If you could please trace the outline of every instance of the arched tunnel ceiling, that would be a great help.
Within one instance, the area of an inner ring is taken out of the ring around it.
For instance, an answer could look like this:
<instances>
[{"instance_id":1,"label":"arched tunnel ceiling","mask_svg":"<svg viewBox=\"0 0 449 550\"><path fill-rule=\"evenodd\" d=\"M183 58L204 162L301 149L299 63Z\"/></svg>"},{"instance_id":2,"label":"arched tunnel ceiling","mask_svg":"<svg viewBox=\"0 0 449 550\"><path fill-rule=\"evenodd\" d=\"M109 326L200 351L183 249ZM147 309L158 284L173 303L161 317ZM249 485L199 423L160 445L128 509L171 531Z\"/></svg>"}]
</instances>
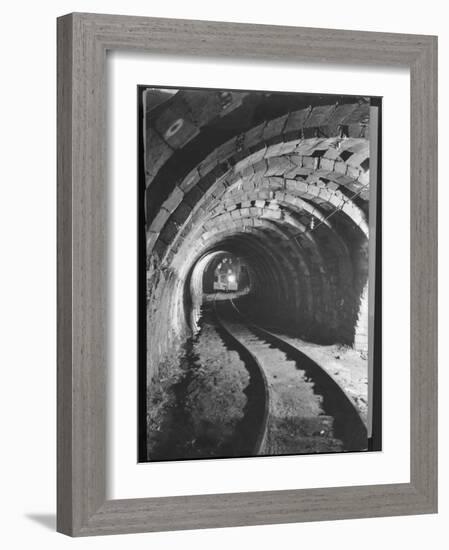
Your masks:
<instances>
[{"instance_id":1,"label":"arched tunnel ceiling","mask_svg":"<svg viewBox=\"0 0 449 550\"><path fill-rule=\"evenodd\" d=\"M169 274L179 292L184 292L184 287L196 263L207 254L219 250L237 254L247 259L255 274L254 283L258 302L267 304L273 316L280 315L301 325L326 327L329 334L339 334L342 341L349 341L354 335L341 336L349 325L353 333L358 308L357 301L367 280L367 258L369 175L369 101L347 98L331 104L327 96L301 96L299 108L289 96L282 101L271 94L250 93L181 91L147 110L146 133L146 163L147 246L149 297L156 299L160 272Z\"/></svg>"}]
</instances>

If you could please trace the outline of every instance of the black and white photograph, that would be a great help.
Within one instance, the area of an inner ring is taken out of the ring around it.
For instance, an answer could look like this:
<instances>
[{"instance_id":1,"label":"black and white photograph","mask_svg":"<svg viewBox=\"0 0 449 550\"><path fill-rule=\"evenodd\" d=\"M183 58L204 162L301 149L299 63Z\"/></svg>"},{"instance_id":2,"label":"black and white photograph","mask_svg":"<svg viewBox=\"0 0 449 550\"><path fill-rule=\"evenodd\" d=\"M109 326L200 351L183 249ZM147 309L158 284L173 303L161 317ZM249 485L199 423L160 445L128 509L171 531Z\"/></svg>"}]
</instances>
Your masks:
<instances>
[{"instance_id":1,"label":"black and white photograph","mask_svg":"<svg viewBox=\"0 0 449 550\"><path fill-rule=\"evenodd\" d=\"M378 550L398 543L408 550L439 549L447 536L449 516L447 405L449 346L445 346L449 249L443 236L449 233L449 185L438 183L438 172L445 174L449 80L449 44L445 3L429 0L422 9L407 9L391 0L306 3L178 0L168 2L84 0L21 1L4 3L2 34L2 243L1 297L2 322L2 537L4 549L87 550L215 550L272 550L284 545L336 550Z\"/></svg>"},{"instance_id":2,"label":"black and white photograph","mask_svg":"<svg viewBox=\"0 0 449 550\"><path fill-rule=\"evenodd\" d=\"M139 237L139 462L373 451L381 449L380 330L381 97L264 91L170 88L140 85L138 89Z\"/></svg>"}]
</instances>

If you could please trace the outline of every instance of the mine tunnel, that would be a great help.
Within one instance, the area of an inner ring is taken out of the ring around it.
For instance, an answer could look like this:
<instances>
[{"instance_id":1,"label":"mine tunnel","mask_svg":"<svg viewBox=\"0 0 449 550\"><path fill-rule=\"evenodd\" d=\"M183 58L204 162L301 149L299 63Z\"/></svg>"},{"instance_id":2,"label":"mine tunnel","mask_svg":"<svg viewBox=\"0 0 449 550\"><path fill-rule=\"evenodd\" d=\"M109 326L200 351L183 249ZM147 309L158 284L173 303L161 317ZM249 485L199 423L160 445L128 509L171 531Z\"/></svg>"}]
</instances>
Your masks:
<instances>
[{"instance_id":1,"label":"mine tunnel","mask_svg":"<svg viewBox=\"0 0 449 550\"><path fill-rule=\"evenodd\" d=\"M145 192L147 311L147 383L158 376L159 365L199 329L202 306L209 301L234 300L248 319L256 320L258 325L316 344L346 346L361 353L367 352L369 167L370 102L368 98L341 96L205 90L158 90L157 94L148 89L142 91Z\"/></svg>"}]
</instances>

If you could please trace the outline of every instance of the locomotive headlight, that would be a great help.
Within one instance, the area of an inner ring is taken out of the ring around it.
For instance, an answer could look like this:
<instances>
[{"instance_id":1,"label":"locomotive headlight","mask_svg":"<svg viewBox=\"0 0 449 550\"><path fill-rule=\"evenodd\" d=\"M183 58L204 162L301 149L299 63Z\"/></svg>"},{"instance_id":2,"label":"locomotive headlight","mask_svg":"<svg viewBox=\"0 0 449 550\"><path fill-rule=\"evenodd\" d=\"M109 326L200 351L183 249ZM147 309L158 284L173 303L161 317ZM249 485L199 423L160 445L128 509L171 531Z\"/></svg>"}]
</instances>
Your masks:
<instances>
[{"instance_id":1,"label":"locomotive headlight","mask_svg":"<svg viewBox=\"0 0 449 550\"><path fill-rule=\"evenodd\" d=\"M230 275L229 274L227 278L229 283L235 283L236 281L236 276L233 274Z\"/></svg>"}]
</instances>

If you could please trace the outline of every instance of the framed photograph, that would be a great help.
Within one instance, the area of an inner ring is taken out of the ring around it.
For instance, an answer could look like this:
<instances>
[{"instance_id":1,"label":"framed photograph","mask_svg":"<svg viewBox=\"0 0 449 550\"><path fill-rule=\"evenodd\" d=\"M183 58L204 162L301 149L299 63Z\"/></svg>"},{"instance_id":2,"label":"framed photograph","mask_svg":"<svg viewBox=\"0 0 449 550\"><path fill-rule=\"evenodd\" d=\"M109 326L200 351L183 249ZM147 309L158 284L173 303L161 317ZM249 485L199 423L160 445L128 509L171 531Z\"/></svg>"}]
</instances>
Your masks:
<instances>
[{"instance_id":1,"label":"framed photograph","mask_svg":"<svg viewBox=\"0 0 449 550\"><path fill-rule=\"evenodd\" d=\"M381 97L206 89L138 87L140 138L140 263L139 322L140 344L139 461L151 461L381 450L380 380L380 334L374 334L375 319L380 318L380 238L376 209L381 213L380 157ZM373 311L372 347L369 343L369 310ZM372 273L369 277L369 244L372 252ZM373 303L369 305L369 286Z\"/></svg>"},{"instance_id":2,"label":"framed photograph","mask_svg":"<svg viewBox=\"0 0 449 550\"><path fill-rule=\"evenodd\" d=\"M436 37L72 13L58 19L58 531L74 536L293 522L437 512L436 224L437 62Z\"/></svg>"}]
</instances>

